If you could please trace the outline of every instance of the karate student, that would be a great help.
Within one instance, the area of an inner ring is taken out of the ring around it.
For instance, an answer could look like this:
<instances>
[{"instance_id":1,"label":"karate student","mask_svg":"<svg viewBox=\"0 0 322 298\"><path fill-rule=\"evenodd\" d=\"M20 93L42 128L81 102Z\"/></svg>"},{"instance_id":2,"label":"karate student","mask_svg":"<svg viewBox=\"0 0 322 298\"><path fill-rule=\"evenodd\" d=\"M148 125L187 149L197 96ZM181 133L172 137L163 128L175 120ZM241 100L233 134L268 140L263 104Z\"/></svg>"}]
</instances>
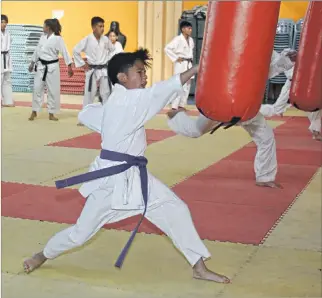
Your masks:
<instances>
[{"instance_id":1,"label":"karate student","mask_svg":"<svg viewBox=\"0 0 322 298\"><path fill-rule=\"evenodd\" d=\"M89 177L84 177L80 192L87 199L82 212L75 225L63 230L50 239L43 250L24 262L24 270L29 273L49 259L53 259L66 252L82 245L95 235L103 225L141 214L154 224L170 237L177 249L181 251L193 268L193 274L194 278L213 281L221 283L229 283L229 279L206 268L204 260L211 256L195 229L188 207L165 185L146 170L147 159L143 156L147 145L144 125L167 105L173 94L182 92L182 87L191 77L197 73L197 66L190 69L167 80L154 84L151 88L144 89L147 83L146 68L150 66L151 59L147 50L141 49L132 53L119 53L112 58L109 64L108 74L114 87L108 101L103 105L99 103L88 105L79 115L79 120L89 128L102 134L102 150L100 155L95 159L90 168ZM74 184L68 179L56 182L57 187L62 183L63 187ZM125 255L126 249L121 255L116 265L120 267ZM96 175L103 171L107 171L98 180ZM79 176L71 178L74 182L79 183ZM131 237L127 245L134 239ZM139 227L140 221L135 230Z\"/></svg>"},{"instance_id":2,"label":"karate student","mask_svg":"<svg viewBox=\"0 0 322 298\"><path fill-rule=\"evenodd\" d=\"M182 21L180 25L181 35L177 36L168 44L166 46L164 50L166 54L171 60L174 64L174 73L177 74L181 73L192 67L193 56L194 42L191 37L192 31L192 24L186 21ZM186 106L190 91L191 83L190 79L183 87L184 91L182 94L174 95L172 103L172 109L184 108Z\"/></svg>"},{"instance_id":3,"label":"karate student","mask_svg":"<svg viewBox=\"0 0 322 298\"><path fill-rule=\"evenodd\" d=\"M112 21L110 24L110 29L108 30L112 30L116 32L118 36L118 40L121 44L123 49L125 49L127 40L127 38L120 30L120 26L119 22L115 21ZM105 35L108 37L108 34Z\"/></svg>"},{"instance_id":4,"label":"karate student","mask_svg":"<svg viewBox=\"0 0 322 298\"><path fill-rule=\"evenodd\" d=\"M104 20L99 17L92 17L91 24L93 32L80 41L75 47L73 51L75 66L84 68L86 74L85 83L85 88L83 102L83 108L94 101L98 85L99 87L99 92L101 100L105 103L110 93L110 88L107 73L107 68L109 56L114 49L114 47L109 39L103 35L104 31ZM81 54L83 51L87 59L87 63L82 59Z\"/></svg>"},{"instance_id":5,"label":"karate student","mask_svg":"<svg viewBox=\"0 0 322 298\"><path fill-rule=\"evenodd\" d=\"M60 111L60 78L59 53L61 53L68 68L68 74L70 78L73 74L72 65L72 61L61 35L61 25L57 19L47 19L44 23L44 35L40 38L39 43L32 57L32 61L29 67L29 71L32 71L36 67L36 71L34 79L34 86L32 102L32 112L29 120L32 121L36 118L42 106L44 98L44 90L46 84L48 92L47 101L47 105L49 116L49 120L56 121L59 119L54 116Z\"/></svg>"},{"instance_id":6,"label":"karate student","mask_svg":"<svg viewBox=\"0 0 322 298\"><path fill-rule=\"evenodd\" d=\"M11 37L6 29L8 22L8 16L1 14L1 101L2 107L14 107L14 102L12 96L12 82L11 77L12 67L12 63L10 55L11 41Z\"/></svg>"},{"instance_id":7,"label":"karate student","mask_svg":"<svg viewBox=\"0 0 322 298\"><path fill-rule=\"evenodd\" d=\"M114 46L114 50L110 52L109 59L109 60L115 55L119 53L124 52L122 45L118 40L118 33L114 30L110 30L107 34L107 35L109 39L113 45Z\"/></svg>"},{"instance_id":8,"label":"karate student","mask_svg":"<svg viewBox=\"0 0 322 298\"><path fill-rule=\"evenodd\" d=\"M238 124L245 129L249 133L257 147L257 152L255 157L254 168L256 179L256 185L265 187L278 188L282 186L275 182L277 171L276 144L273 130L267 123L262 113L260 112L252 119ZM190 118L185 112L183 108L176 111L170 111L168 114L169 119L168 124L171 129L177 133L192 138L197 138L214 129L220 123L216 121L213 121L200 114L196 120ZM293 67L293 62L296 58L296 53L292 52L285 52L281 55L274 51L272 56L269 73L269 79L279 74L280 72L288 70Z\"/></svg>"}]
</instances>

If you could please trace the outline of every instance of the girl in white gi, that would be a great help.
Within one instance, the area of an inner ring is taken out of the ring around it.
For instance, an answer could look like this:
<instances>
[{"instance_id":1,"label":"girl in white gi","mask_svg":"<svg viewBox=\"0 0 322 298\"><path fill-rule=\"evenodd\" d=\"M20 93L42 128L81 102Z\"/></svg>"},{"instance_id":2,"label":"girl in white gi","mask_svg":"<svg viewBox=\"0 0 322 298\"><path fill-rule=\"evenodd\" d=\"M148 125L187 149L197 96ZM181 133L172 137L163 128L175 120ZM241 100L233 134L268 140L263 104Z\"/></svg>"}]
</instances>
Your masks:
<instances>
[{"instance_id":1,"label":"girl in white gi","mask_svg":"<svg viewBox=\"0 0 322 298\"><path fill-rule=\"evenodd\" d=\"M107 34L108 37L114 46L114 49L110 54L109 60L115 55L119 53L124 52L122 45L119 41L118 43L118 32L117 34L116 30L110 30Z\"/></svg>"},{"instance_id":2,"label":"girl in white gi","mask_svg":"<svg viewBox=\"0 0 322 298\"><path fill-rule=\"evenodd\" d=\"M11 39L10 35L6 29L8 22L8 16L1 14L1 103L3 107L14 107L14 102L12 96L12 84L11 77L12 67L12 63L10 55Z\"/></svg>"},{"instance_id":3,"label":"girl in white gi","mask_svg":"<svg viewBox=\"0 0 322 298\"><path fill-rule=\"evenodd\" d=\"M193 56L194 42L191 37L192 31L192 24L186 21L182 21L180 24L181 35L177 36L168 44L166 46L164 50L166 54L171 60L174 64L174 74L178 74L183 72L192 67ZM184 92L182 94L174 95L172 102L172 109L176 110L176 109L185 107L186 106L190 91L192 77L183 87Z\"/></svg>"},{"instance_id":4,"label":"girl in white gi","mask_svg":"<svg viewBox=\"0 0 322 298\"><path fill-rule=\"evenodd\" d=\"M121 53L114 56L109 64L108 74L114 87L108 101L103 105L99 103L88 105L79 115L79 120L89 128L102 134L102 148L101 155L94 160L87 175L110 169L129 165L121 160L101 157L103 152L115 155L126 156L131 159L136 159L138 163L124 171L118 171L119 174L94 180L84 183L80 189L81 194L87 198L84 208L76 224L60 232L51 238L43 250L24 262L24 269L28 273L40 266L48 259L53 259L65 252L80 246L94 236L103 225L114 222L143 213L146 205L146 218L160 228L164 233L170 237L177 249L181 251L193 268L193 274L194 278L224 283L230 283L228 278L207 269L203 261L211 256L194 227L188 207L166 186L151 174L141 175L143 156L147 146L144 125L167 105L173 94L182 92L182 86L198 71L196 66L181 74L176 75L169 79L155 84L150 88L144 89L147 83L146 68L150 66L150 57L147 50L141 49L133 53ZM144 177L148 182L148 186L144 191L141 183ZM144 198L148 195L147 204Z\"/></svg>"},{"instance_id":5,"label":"girl in white gi","mask_svg":"<svg viewBox=\"0 0 322 298\"><path fill-rule=\"evenodd\" d=\"M83 67L86 75L85 82L85 86L83 102L83 108L94 101L98 86L99 88L100 99L104 102L106 101L110 93L110 88L107 73L107 66L110 54L114 49L114 47L109 39L103 35L104 31L104 20L99 17L92 17L91 24L93 32L80 41L75 47L73 51L74 62L76 67ZM85 62L81 56L82 51L86 56L87 62Z\"/></svg>"},{"instance_id":6,"label":"girl in white gi","mask_svg":"<svg viewBox=\"0 0 322 298\"><path fill-rule=\"evenodd\" d=\"M261 111L252 119L248 121L240 123L240 126L246 130L252 138L257 147L257 152L255 157L254 168L256 179L256 185L261 186L275 188L281 188L281 185L275 182L277 171L276 144L273 130L267 123ZM216 121L213 121L200 114L196 121L186 114L184 109L180 109L176 111L171 111L168 113L169 119L168 124L171 129L177 133L192 138L197 138L214 129L220 123ZM280 54L274 51L271 61L269 73L269 79L279 74L280 72L285 71L293 67L293 62L296 58L296 53L287 51ZM274 106L270 111L272 117L274 108Z\"/></svg>"},{"instance_id":7,"label":"girl in white gi","mask_svg":"<svg viewBox=\"0 0 322 298\"><path fill-rule=\"evenodd\" d=\"M47 19L44 23L44 32L48 33L42 36L32 58L32 61L29 67L29 71L32 71L36 65L36 71L34 79L34 86L32 102L32 112L29 120L32 121L36 118L42 106L44 98L44 89L46 84L48 92L47 101L47 105L49 116L49 120L58 121L58 119L53 115L56 114L60 111L60 78L59 55L61 53L68 68L68 74L70 78L73 74L72 65L72 61L61 35L61 25L57 19Z\"/></svg>"}]
</instances>

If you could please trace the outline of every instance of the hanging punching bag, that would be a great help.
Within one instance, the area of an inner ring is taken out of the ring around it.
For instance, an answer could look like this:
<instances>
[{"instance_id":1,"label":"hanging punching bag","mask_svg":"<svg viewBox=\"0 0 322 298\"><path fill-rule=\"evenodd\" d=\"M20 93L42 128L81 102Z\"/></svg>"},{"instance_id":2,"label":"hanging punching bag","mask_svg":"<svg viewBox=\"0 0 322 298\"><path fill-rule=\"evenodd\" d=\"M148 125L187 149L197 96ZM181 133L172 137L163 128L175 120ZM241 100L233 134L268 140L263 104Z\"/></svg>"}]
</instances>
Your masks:
<instances>
[{"instance_id":1,"label":"hanging punching bag","mask_svg":"<svg viewBox=\"0 0 322 298\"><path fill-rule=\"evenodd\" d=\"M279 13L280 1L269 2L253 1L209 1L204 37L198 75L196 95L196 105L201 113L210 119L226 123L230 122L245 121L255 117L259 110L265 90L274 43Z\"/></svg>"},{"instance_id":2,"label":"hanging punching bag","mask_svg":"<svg viewBox=\"0 0 322 298\"><path fill-rule=\"evenodd\" d=\"M318 1L313 1L309 3L301 34L297 59L294 70L290 94L290 102L296 107L301 110L310 112L311 111L322 109L322 2Z\"/></svg>"}]
</instances>

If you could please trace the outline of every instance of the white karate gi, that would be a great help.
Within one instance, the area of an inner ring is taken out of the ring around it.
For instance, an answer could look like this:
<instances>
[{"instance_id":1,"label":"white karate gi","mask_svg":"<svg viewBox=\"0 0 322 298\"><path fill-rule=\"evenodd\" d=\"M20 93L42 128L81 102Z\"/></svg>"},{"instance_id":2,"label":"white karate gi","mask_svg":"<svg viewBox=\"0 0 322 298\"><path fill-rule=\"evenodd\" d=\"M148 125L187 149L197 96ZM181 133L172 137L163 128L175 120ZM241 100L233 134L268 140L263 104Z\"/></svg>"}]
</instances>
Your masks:
<instances>
[{"instance_id":1,"label":"white karate gi","mask_svg":"<svg viewBox=\"0 0 322 298\"><path fill-rule=\"evenodd\" d=\"M85 53L87 60L88 65L107 65L109 58L110 54L114 49L114 47L110 40L105 36L101 36L99 42L96 38L93 33L92 33L80 41L75 47L73 51L73 55L76 67L82 67L85 65L85 61L82 59L81 54L83 52ZM110 89L108 81L107 72L107 67L102 69L92 69L86 72L85 85L84 95L83 102L83 108L88 104L93 103L97 90L99 84L99 92L101 97L104 103L106 101L110 93ZM92 73L93 75L92 84L91 88L91 92L88 91L90 80Z\"/></svg>"},{"instance_id":2,"label":"white karate gi","mask_svg":"<svg viewBox=\"0 0 322 298\"><path fill-rule=\"evenodd\" d=\"M114 50L110 51L109 58L110 61L113 57L115 55L119 53L124 52L122 45L120 42L116 41L113 45L114 45Z\"/></svg>"},{"instance_id":3,"label":"white karate gi","mask_svg":"<svg viewBox=\"0 0 322 298\"><path fill-rule=\"evenodd\" d=\"M287 49L280 54L275 51L273 51L269 73L269 79L274 77L283 71L287 79L284 85L281 90L280 94L278 98L274 104L263 104L260 109L260 113L267 117L271 117L275 115L279 115L284 113L291 105L287 103L289 98L289 96L292 80L294 68L294 63L285 55L290 51Z\"/></svg>"},{"instance_id":4,"label":"white karate gi","mask_svg":"<svg viewBox=\"0 0 322 298\"><path fill-rule=\"evenodd\" d=\"M181 34L175 37L171 42L166 45L164 50L166 54L171 60L174 64L174 74L182 73L192 67L192 63L187 61L177 62L178 58L193 59L193 55L194 43L193 39L190 36L187 43L187 39ZM172 102L172 108L175 109L179 107L185 107L189 96L191 85L191 79L183 87L184 93L181 95L174 95Z\"/></svg>"},{"instance_id":5,"label":"white karate gi","mask_svg":"<svg viewBox=\"0 0 322 298\"><path fill-rule=\"evenodd\" d=\"M308 115L309 121L310 119L310 124L309 129L312 133L315 132L321 133L321 124L322 118L321 120L322 115L321 110L319 110L315 112L311 112L307 113Z\"/></svg>"},{"instance_id":6,"label":"white karate gi","mask_svg":"<svg viewBox=\"0 0 322 298\"><path fill-rule=\"evenodd\" d=\"M276 145L273 130L267 123L260 111L253 119L238 124L245 129L252 138L257 147L257 151L254 163L254 169L257 182L268 182L275 181L277 170ZM207 131L211 120L200 114L196 120L191 118L184 112L180 112L174 117L168 120L168 124L171 129L178 134L180 134L188 137L197 138L208 132ZM293 66L289 58L274 51L272 57L269 74L269 78L273 77L279 74L280 72L285 71ZM213 120L213 127L220 123Z\"/></svg>"},{"instance_id":7,"label":"white karate gi","mask_svg":"<svg viewBox=\"0 0 322 298\"><path fill-rule=\"evenodd\" d=\"M32 110L36 112L40 112L44 98L44 89L46 84L48 92L47 99L47 103L48 113L53 114L57 114L60 110L60 71L59 62L48 65L48 73L45 82L42 81L45 69L45 66L38 60L41 59L47 61L59 59L59 53L61 53L67 66L72 63L72 61L62 37L51 34L49 37L46 35L41 36L37 47L32 57L32 62L36 63L37 67L37 71L34 78L34 86L32 104Z\"/></svg>"},{"instance_id":8,"label":"white karate gi","mask_svg":"<svg viewBox=\"0 0 322 298\"><path fill-rule=\"evenodd\" d=\"M10 55L11 41L11 37L7 30L4 32L1 31L1 52L9 52L6 54L1 53L1 100L3 105L13 105L14 103L12 93L12 82L11 77L12 67L12 63ZM6 65L4 65L4 55L6 55Z\"/></svg>"},{"instance_id":9,"label":"white karate gi","mask_svg":"<svg viewBox=\"0 0 322 298\"><path fill-rule=\"evenodd\" d=\"M180 76L177 75L168 80L155 84L150 88L128 90L116 83L108 101L103 105L99 104L92 104L85 107L79 114L79 121L94 131L101 133L103 149L139 156L143 156L147 146L144 124L162 110L169 102L173 94L182 91ZM104 224L116 222L129 217L143 213L144 205L140 182L140 176L138 167L133 167L120 174L84 183L80 189L80 193L87 198L84 208L76 224L58 233L49 241L44 250L45 257L52 259L66 251L82 245L92 237ZM210 254L198 235L191 218L190 212L185 203L178 198L169 188L148 172L148 206L146 218L158 227L171 238L174 244L184 255L192 266L201 258L206 259ZM99 155L90 166L90 171L96 170L119 164L119 163L101 159Z\"/></svg>"}]
</instances>

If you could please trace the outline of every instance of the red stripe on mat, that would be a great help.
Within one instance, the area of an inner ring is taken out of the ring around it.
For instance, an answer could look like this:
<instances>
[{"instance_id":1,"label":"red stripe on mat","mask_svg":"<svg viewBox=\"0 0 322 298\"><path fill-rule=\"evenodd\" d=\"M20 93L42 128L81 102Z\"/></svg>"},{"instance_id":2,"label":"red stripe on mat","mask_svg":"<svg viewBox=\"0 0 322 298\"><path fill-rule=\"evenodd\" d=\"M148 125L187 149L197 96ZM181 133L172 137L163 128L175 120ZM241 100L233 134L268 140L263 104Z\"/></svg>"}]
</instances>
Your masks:
<instances>
[{"instance_id":1,"label":"red stripe on mat","mask_svg":"<svg viewBox=\"0 0 322 298\"><path fill-rule=\"evenodd\" d=\"M291 140L289 149L280 149L279 141L277 141L279 164L278 180L285 188L281 190L256 187L254 183L253 160L255 151L248 145L224 159L182 182L175 186L174 190L189 206L197 229L203 239L225 241L248 244L259 244L278 219L307 184L321 164L320 158L317 161L317 152L321 154L322 150L318 151L316 147L316 141L312 140L305 123L299 118L291 119L275 130L278 139L280 131ZM53 187L35 186L30 185L24 186L14 183L3 183L2 215L5 216L65 223L75 223L85 201L75 189L57 190ZM135 217L107 226L109 228L131 231L139 218ZM149 233L161 233L158 229L145 220L140 230ZM298 144L296 138L301 138L302 145L299 151L294 148L294 144Z\"/></svg>"},{"instance_id":2,"label":"red stripe on mat","mask_svg":"<svg viewBox=\"0 0 322 298\"><path fill-rule=\"evenodd\" d=\"M95 133L88 134L73 138L53 143L48 144L48 146L67 147L72 148L95 149L101 149L101 137L99 133ZM172 131L166 130L162 130L146 129L146 136L148 145L157 142L164 140L175 135Z\"/></svg>"}]
</instances>

